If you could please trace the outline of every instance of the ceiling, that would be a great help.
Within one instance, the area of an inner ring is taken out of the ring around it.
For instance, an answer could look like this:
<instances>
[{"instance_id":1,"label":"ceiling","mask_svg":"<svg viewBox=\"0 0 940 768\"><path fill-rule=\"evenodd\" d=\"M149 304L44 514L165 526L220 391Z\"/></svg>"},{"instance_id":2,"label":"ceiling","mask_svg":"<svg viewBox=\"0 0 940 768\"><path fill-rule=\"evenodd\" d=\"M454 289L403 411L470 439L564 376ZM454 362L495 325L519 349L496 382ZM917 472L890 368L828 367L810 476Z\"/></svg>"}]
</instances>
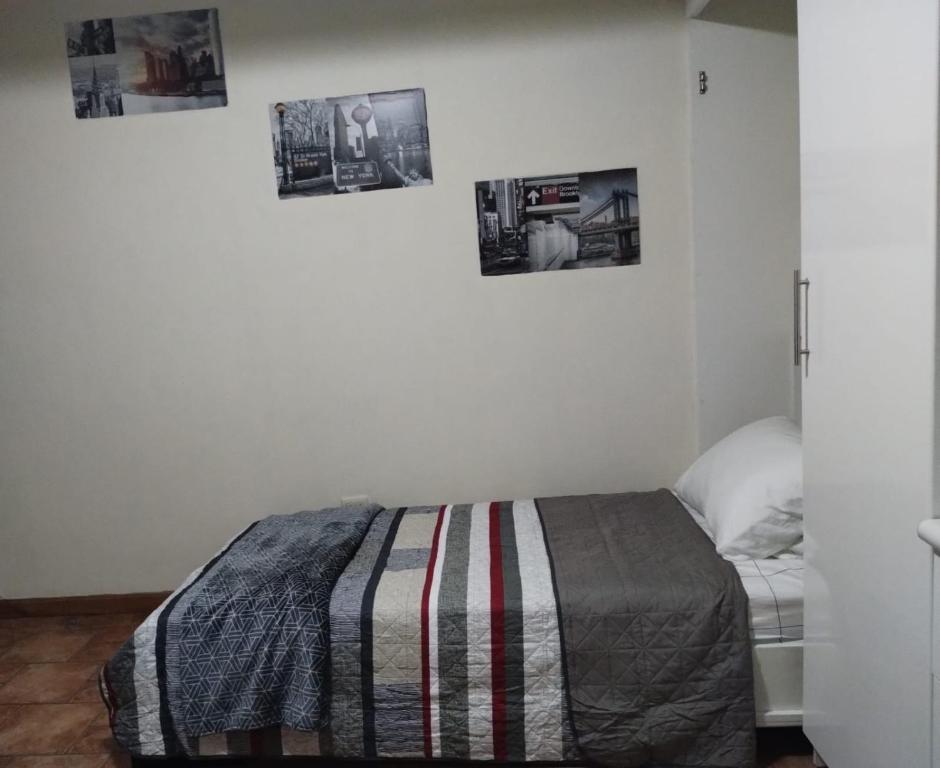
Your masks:
<instances>
[{"instance_id":1,"label":"ceiling","mask_svg":"<svg viewBox=\"0 0 940 768\"><path fill-rule=\"evenodd\" d=\"M796 0L687 0L687 7L690 16L713 22L742 26L789 34L797 34L797 21Z\"/></svg>"}]
</instances>

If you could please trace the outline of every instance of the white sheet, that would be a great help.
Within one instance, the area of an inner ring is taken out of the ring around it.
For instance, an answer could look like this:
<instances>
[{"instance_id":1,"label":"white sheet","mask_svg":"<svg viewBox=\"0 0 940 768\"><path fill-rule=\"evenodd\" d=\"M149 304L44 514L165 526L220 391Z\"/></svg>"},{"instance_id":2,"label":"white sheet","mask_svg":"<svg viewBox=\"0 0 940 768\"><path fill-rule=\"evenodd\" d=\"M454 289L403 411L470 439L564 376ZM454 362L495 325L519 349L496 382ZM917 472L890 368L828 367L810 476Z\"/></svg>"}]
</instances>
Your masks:
<instances>
[{"instance_id":1,"label":"white sheet","mask_svg":"<svg viewBox=\"0 0 940 768\"><path fill-rule=\"evenodd\" d=\"M738 570L749 599L750 626L752 639L757 643L799 640L803 638L803 560L798 554L784 554L767 559L729 559ZM714 537L708 528L704 516L680 499L681 503L704 532L714 541Z\"/></svg>"}]
</instances>

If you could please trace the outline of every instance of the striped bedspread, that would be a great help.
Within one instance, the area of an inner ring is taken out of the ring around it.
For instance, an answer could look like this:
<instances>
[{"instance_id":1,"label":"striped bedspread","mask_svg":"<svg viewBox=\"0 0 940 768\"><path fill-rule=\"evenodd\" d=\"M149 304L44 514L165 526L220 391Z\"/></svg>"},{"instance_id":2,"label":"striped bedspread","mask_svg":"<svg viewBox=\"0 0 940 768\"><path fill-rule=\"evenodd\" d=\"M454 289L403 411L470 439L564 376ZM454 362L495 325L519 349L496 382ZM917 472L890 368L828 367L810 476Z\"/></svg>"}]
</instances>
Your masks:
<instances>
[{"instance_id":1,"label":"striped bedspread","mask_svg":"<svg viewBox=\"0 0 940 768\"><path fill-rule=\"evenodd\" d=\"M392 757L439 757L479 760L559 760L572 753L563 674L564 661L550 560L537 507L530 500L523 501L387 510L378 516L353 562L337 582L330 607L332 684L331 703L332 752L337 756Z\"/></svg>"},{"instance_id":2,"label":"striped bedspread","mask_svg":"<svg viewBox=\"0 0 940 768\"><path fill-rule=\"evenodd\" d=\"M337 510L269 518L241 533L153 613L108 665L101 680L112 706L112 728L118 741L135 755L331 755L353 757L442 757L490 760L559 760L574 753L565 697L564 660L549 554L535 502L529 501L357 511L343 529L336 529ZM328 596L320 621L321 600L296 591L294 572L303 570L302 554L323 558L321 540L351 552ZM328 653L310 652L328 634ZM293 567L285 567L285 550L293 548ZM305 686L298 697L295 679ZM195 671L187 679L178 670Z\"/></svg>"},{"instance_id":3,"label":"striped bedspread","mask_svg":"<svg viewBox=\"0 0 940 768\"><path fill-rule=\"evenodd\" d=\"M581 760L615 768L656 764L724 768L751 768L754 764L754 703L746 596L739 576L667 490L652 492L387 509L325 510L265 518L238 536L155 611L108 664L102 676L115 739L136 756L273 755L559 763Z\"/></svg>"}]
</instances>

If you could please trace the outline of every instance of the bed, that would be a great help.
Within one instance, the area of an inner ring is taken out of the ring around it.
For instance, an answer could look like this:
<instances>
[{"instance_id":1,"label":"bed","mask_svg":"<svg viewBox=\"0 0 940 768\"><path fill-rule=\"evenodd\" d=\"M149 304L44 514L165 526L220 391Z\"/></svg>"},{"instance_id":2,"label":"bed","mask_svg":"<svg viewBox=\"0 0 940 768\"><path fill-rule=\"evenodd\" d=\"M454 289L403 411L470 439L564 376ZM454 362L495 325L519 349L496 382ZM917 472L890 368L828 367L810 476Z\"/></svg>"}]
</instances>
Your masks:
<instances>
[{"instance_id":1,"label":"bed","mask_svg":"<svg viewBox=\"0 0 940 768\"><path fill-rule=\"evenodd\" d=\"M271 516L243 530L157 609L101 671L101 685L115 738L139 765L204 761L223 755L270 759L317 756L324 761L383 759L513 764L638 766L646 764L748 768L754 764L755 726L794 725L800 721L802 635L801 558L785 550L773 557L723 557L729 529L714 526L713 505L701 513L666 489L658 491L387 509L374 505Z\"/></svg>"},{"instance_id":2,"label":"bed","mask_svg":"<svg viewBox=\"0 0 940 768\"><path fill-rule=\"evenodd\" d=\"M741 558L733 560L748 597L749 621L754 670L756 721L758 727L790 727L802 725L803 599L803 560L800 553L792 552L770 558ZM711 540L715 539L703 516L684 502L685 509Z\"/></svg>"}]
</instances>

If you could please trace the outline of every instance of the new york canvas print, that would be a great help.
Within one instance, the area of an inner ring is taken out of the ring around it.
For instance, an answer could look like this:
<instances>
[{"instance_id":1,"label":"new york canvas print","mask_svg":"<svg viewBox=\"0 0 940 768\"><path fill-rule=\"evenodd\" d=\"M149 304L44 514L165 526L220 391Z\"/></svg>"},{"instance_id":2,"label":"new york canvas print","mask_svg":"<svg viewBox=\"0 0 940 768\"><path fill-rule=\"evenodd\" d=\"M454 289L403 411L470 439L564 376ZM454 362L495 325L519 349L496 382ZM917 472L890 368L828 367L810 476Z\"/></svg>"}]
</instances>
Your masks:
<instances>
[{"instance_id":1,"label":"new york canvas print","mask_svg":"<svg viewBox=\"0 0 940 768\"><path fill-rule=\"evenodd\" d=\"M220 107L227 104L224 62L217 9L205 9L113 18L84 20L66 24L66 43L71 79L74 116L83 119Z\"/></svg>"},{"instance_id":2,"label":"new york canvas print","mask_svg":"<svg viewBox=\"0 0 940 768\"><path fill-rule=\"evenodd\" d=\"M283 199L432 185L433 179L424 89L408 89L346 96L278 102L269 106L274 168L278 197Z\"/></svg>"},{"instance_id":3,"label":"new york canvas print","mask_svg":"<svg viewBox=\"0 0 940 768\"><path fill-rule=\"evenodd\" d=\"M505 178L477 182L475 186L480 263L482 275L499 275L574 269L635 265L640 263L640 222L637 171L634 167L593 172L521 178Z\"/></svg>"}]
</instances>

